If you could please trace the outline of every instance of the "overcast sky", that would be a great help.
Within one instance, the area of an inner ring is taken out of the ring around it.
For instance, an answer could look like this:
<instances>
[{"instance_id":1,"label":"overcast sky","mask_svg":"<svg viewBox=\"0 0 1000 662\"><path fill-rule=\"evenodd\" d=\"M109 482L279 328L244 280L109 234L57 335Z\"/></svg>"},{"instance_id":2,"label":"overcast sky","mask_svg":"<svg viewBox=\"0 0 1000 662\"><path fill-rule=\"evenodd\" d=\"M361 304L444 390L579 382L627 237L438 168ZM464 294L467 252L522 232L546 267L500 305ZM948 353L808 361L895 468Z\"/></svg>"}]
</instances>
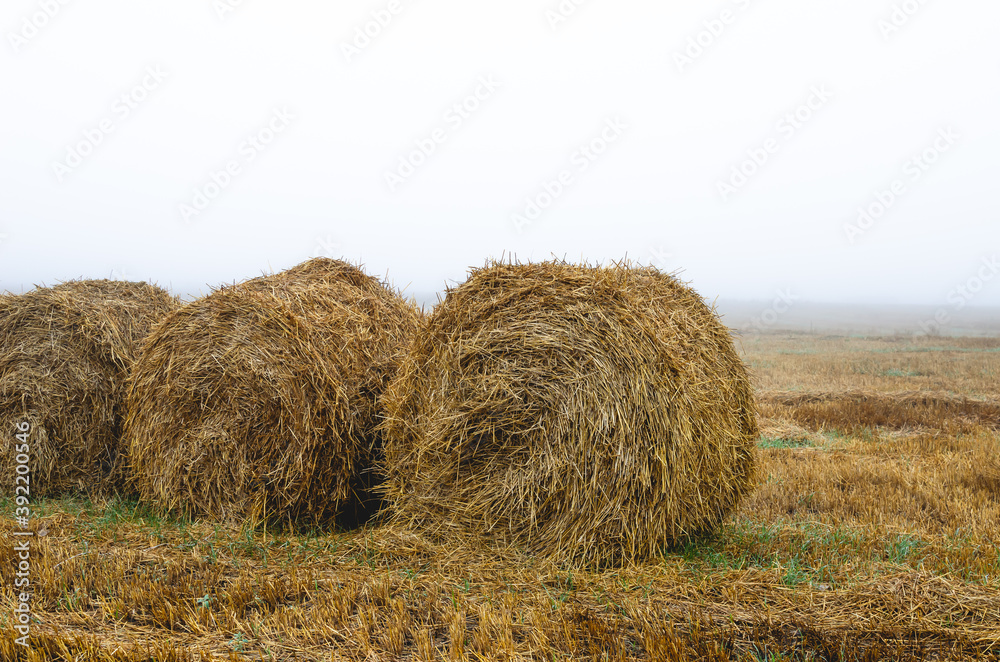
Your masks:
<instances>
[{"instance_id":1,"label":"overcast sky","mask_svg":"<svg viewBox=\"0 0 1000 662\"><path fill-rule=\"evenodd\" d=\"M0 291L80 277L150 280L185 294L295 265L313 255L343 256L415 293L438 291L490 257L606 261L627 258L678 271L708 298L770 299L780 290L810 301L1000 306L1000 164L1000 4L993 0L876 0L562 1L379 0L370 2L227 0L3 0L0 23Z\"/></svg>"}]
</instances>

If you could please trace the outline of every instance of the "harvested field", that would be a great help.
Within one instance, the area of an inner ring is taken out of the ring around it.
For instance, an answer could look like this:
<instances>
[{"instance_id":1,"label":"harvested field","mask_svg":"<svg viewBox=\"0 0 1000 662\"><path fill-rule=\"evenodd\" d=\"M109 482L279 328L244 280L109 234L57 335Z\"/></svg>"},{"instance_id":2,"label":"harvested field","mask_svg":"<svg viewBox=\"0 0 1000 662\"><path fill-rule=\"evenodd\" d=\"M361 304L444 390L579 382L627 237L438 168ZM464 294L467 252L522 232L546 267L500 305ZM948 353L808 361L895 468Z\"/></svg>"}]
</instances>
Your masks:
<instances>
[{"instance_id":1,"label":"harvested field","mask_svg":"<svg viewBox=\"0 0 1000 662\"><path fill-rule=\"evenodd\" d=\"M897 430L913 430L930 429L963 434L969 433L981 427L1000 429L1000 402L982 399L972 399L941 392L906 391L886 394L876 392L846 391L809 393L795 392L771 392L760 395L761 414L767 418L789 419L797 424L816 431L835 429L852 432L867 428L883 428Z\"/></svg>"},{"instance_id":2,"label":"harvested field","mask_svg":"<svg viewBox=\"0 0 1000 662\"><path fill-rule=\"evenodd\" d=\"M396 527L371 525L358 531L318 530L299 534L164 517L133 501L46 499L30 527L47 534L32 541L34 659L122 661L213 659L260 660L769 660L1000 660L1000 497L996 459L1000 454L1000 439L994 427L971 419L965 432L943 426L897 427L832 418L813 428L764 417L759 440L761 484L712 536L667 549L649 561L600 570L551 563L514 546L502 553L471 542L460 549ZM923 389L984 402L995 397L1000 341L954 350L896 351L925 341L764 335L741 343L761 399L792 392L862 391L888 397ZM14 551L0 548L0 614L13 613ZM0 640L0 658L21 660L9 634ZM940 402L910 403L922 421L922 406L937 412ZM782 414L794 417L798 401L783 401ZM920 376L893 376L908 369Z\"/></svg>"}]
</instances>

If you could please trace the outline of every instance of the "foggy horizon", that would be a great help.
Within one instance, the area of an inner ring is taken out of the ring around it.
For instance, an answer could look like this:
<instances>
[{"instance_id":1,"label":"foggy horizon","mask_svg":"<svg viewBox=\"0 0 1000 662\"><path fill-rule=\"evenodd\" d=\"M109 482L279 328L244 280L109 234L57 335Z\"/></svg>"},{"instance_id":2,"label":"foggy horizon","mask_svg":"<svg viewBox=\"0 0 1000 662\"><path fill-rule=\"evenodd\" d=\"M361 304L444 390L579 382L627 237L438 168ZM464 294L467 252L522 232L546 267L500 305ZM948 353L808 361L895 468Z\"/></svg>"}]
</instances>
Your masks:
<instances>
[{"instance_id":1,"label":"foggy horizon","mask_svg":"<svg viewBox=\"0 0 1000 662\"><path fill-rule=\"evenodd\" d=\"M625 259L677 273L707 300L768 301L785 291L808 303L986 309L1000 306L1000 206L993 192L998 171L1000 86L993 84L1000 54L993 32L1000 6L980 0L957 5L928 4L901 15L895 4L850 0L834 7L728 0L712 5L510 3L481 8L450 1L332 6L306 0L294 7L182 0L165 9L108 2L68 3L41 19L38 1L14 0L1 11L0 86L8 101L0 106L0 292L80 278L147 279L186 297L300 263L312 256L342 257L416 296L432 296L490 258L600 262Z\"/></svg>"},{"instance_id":2,"label":"foggy horizon","mask_svg":"<svg viewBox=\"0 0 1000 662\"><path fill-rule=\"evenodd\" d=\"M943 298L936 301L912 299L883 300L873 299L838 299L806 298L792 288L775 289L771 294L764 292L756 295L740 296L728 296L722 293L710 293L698 288L697 284L686 278L683 270L664 271L691 285L709 305L715 301L739 304L766 303L775 299L792 299L795 305L854 308L860 309L873 307L926 308L963 302L960 307L987 311L1000 309L1000 302L977 301L965 284L952 288ZM45 280L35 283L8 284L0 293L9 294L20 294L38 287L50 287L67 281L89 279L137 280L154 284L185 300L197 298L208 294L213 290L264 275L275 273L300 263L294 263L281 268L265 269L217 283L183 284L136 278L131 273L114 270L108 274L88 273L73 277L54 280ZM417 286L412 282L407 283L390 273L377 273L366 268L367 273L383 281L409 298L413 298L422 303L435 303L438 296L443 297L448 289L452 289L464 282L465 278L444 280L437 289ZM588 262L591 266L599 264L607 266L610 261L600 263ZM348 259L351 264L358 264Z\"/></svg>"}]
</instances>

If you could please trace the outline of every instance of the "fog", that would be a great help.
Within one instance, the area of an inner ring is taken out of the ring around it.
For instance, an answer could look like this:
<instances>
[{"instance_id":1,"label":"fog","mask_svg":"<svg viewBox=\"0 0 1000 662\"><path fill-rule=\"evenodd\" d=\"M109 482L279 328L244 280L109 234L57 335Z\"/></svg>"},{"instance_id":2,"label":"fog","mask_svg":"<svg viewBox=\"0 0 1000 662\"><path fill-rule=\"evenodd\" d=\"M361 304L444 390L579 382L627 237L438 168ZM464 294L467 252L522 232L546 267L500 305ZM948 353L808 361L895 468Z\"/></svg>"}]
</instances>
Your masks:
<instances>
[{"instance_id":1,"label":"fog","mask_svg":"<svg viewBox=\"0 0 1000 662\"><path fill-rule=\"evenodd\" d=\"M678 272L708 299L920 305L933 312L1000 305L1000 203L995 194L1000 150L1000 5L991 0L944 2L845 0L835 3L742 0L717 2L385 0L363 3L215 1L5 0L0 18L0 291L82 277L151 280L187 296L323 254L358 262L425 301L490 258L607 262L624 258Z\"/></svg>"}]
</instances>

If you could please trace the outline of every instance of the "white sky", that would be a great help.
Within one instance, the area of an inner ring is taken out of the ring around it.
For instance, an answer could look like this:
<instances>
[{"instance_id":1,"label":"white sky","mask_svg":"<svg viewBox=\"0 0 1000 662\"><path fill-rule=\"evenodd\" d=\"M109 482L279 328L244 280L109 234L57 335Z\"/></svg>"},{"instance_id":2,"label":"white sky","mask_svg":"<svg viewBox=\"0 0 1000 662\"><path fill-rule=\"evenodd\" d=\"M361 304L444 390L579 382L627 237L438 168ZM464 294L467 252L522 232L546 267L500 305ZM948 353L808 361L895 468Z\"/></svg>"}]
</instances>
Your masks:
<instances>
[{"instance_id":1,"label":"white sky","mask_svg":"<svg viewBox=\"0 0 1000 662\"><path fill-rule=\"evenodd\" d=\"M0 14L0 291L79 277L146 278L184 294L293 265L313 255L344 256L416 293L435 291L491 256L609 260L625 257L678 270L707 297L769 299L780 289L813 301L953 304L956 288L973 279L969 304L1000 306L1000 275L981 261L1000 254L1000 127L1000 4L993 0L857 0L583 1L565 21L550 24L560 2L423 0L328 3L315 0L244 0L227 12L227 0L4 0ZM511 218L563 171L571 179L551 205L519 233ZM439 127L445 139L403 183L390 188L385 175ZM231 160L241 169L203 211L185 223L180 210ZM850 242L844 228L897 180L900 192L886 212ZM717 187L752 150L775 152L725 201ZM366 47L348 59L343 48L377 11L398 10ZM103 124L112 128L61 181L54 168ZM613 119L624 125L604 153L582 161L577 153ZM260 151L243 142L271 123L276 109L287 109L293 119ZM821 88L830 93L795 131L777 123ZM460 123L448 110L475 92L481 76L499 82ZM957 137L923 169L906 166L948 128ZM879 27L896 5L917 11L888 37ZM677 58L698 35L708 46L680 71ZM118 99L144 81L151 90L137 90L129 108ZM166 75L158 84L146 71L158 69Z\"/></svg>"}]
</instances>

